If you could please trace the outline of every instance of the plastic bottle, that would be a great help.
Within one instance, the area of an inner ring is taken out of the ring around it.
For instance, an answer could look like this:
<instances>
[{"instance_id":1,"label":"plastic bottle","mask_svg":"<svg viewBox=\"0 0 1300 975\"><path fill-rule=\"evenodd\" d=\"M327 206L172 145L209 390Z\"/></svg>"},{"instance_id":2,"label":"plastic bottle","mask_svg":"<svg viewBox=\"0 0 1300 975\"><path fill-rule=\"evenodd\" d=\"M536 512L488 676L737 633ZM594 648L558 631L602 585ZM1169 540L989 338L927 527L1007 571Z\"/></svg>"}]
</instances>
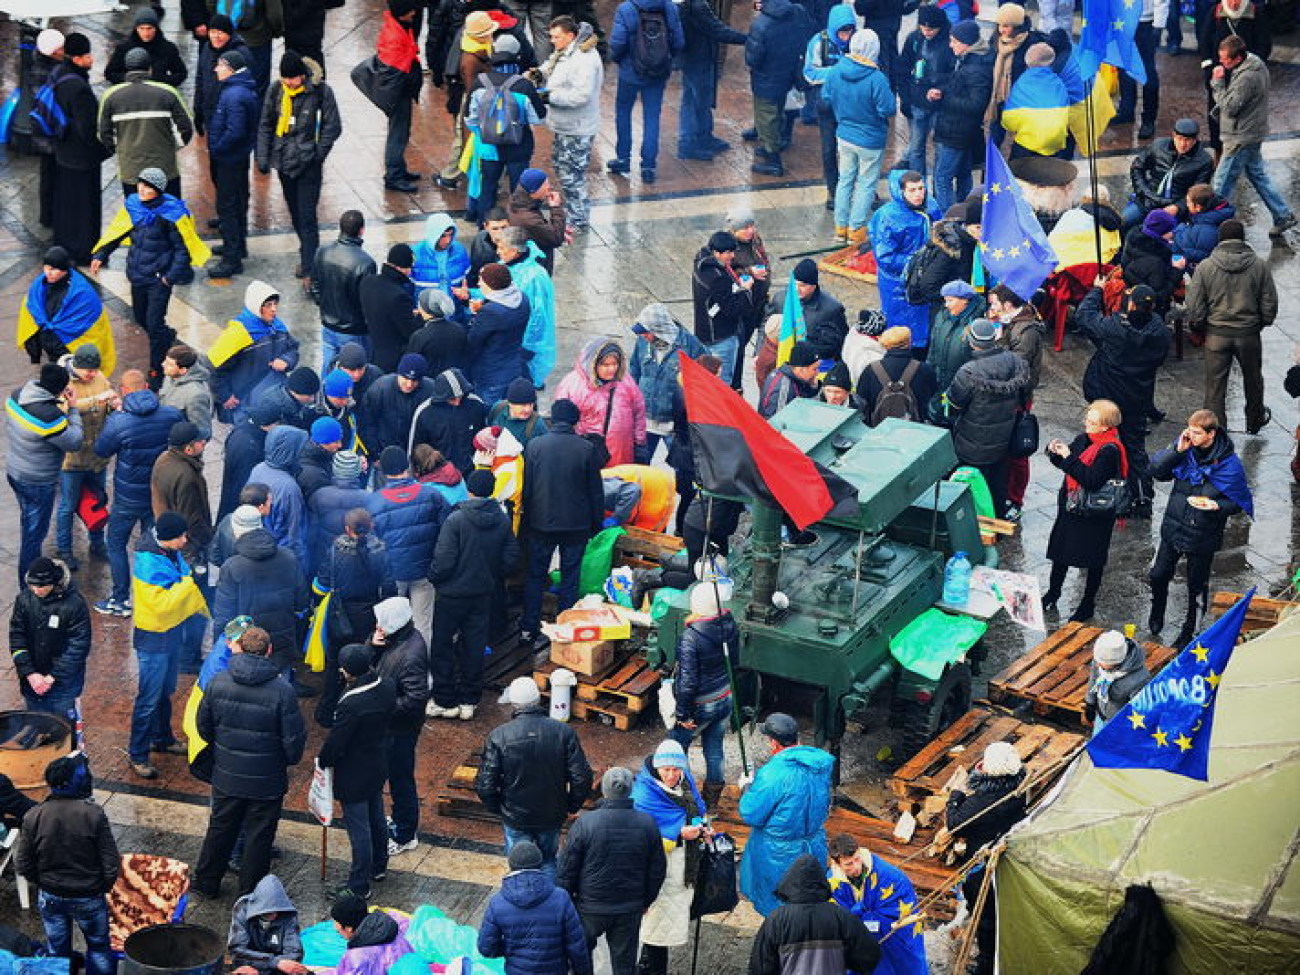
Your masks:
<instances>
[{"instance_id":1,"label":"plastic bottle","mask_svg":"<svg viewBox=\"0 0 1300 975\"><path fill-rule=\"evenodd\" d=\"M954 606L964 606L969 599L972 567L964 551L957 551L945 566L943 586L943 603Z\"/></svg>"}]
</instances>

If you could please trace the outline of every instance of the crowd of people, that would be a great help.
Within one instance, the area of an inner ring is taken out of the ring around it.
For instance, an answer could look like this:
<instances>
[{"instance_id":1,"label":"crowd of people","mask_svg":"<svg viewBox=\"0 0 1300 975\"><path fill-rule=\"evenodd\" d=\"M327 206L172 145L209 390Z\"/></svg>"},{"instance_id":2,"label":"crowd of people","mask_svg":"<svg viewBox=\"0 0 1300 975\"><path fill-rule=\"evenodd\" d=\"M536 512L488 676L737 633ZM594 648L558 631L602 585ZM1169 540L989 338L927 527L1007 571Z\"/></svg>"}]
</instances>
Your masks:
<instances>
[{"instance_id":1,"label":"crowd of people","mask_svg":"<svg viewBox=\"0 0 1300 975\"><path fill-rule=\"evenodd\" d=\"M212 789L211 817L190 889L217 899L228 865L239 875L230 951L239 971L302 971L295 907L269 868L291 769L305 759L308 717L328 731L314 761L330 771L351 845L351 869L332 916L350 951L339 972L383 972L407 951L402 918L366 908L391 859L418 847L421 786L414 771L425 721L472 721L483 696L483 658L518 595L521 640L541 650L543 593L573 606L589 540L613 524L677 530L691 558L728 551L743 505L699 498L679 358L691 358L739 392L752 376L763 418L804 397L856 410L870 426L892 418L949 427L956 456L987 488L991 516L1020 518L1033 454L1016 446L1042 376L1046 301L991 278L981 257L985 196L973 188L985 137L1008 141L1013 156L1071 154L1070 136L1028 138L1016 109L1026 84L1077 82L1068 5L1040 5L1041 31L1017 3L999 6L990 38L962 2L921 5L915 30L902 33L902 9L762 0L747 36L719 20L705 1L624 0L607 35L583 4L446 0L429 6L424 62L454 121L448 163L431 178L465 197L467 230L446 212L428 216L421 240L368 254L361 211L338 214L338 239L321 244L317 214L325 161L345 124L324 73L325 3L289 18L270 0L233 19L198 2L181 5L196 61L193 111L179 91L189 66L146 7L111 57L99 97L86 35L42 32L37 63L64 118L42 176L53 238L24 301L17 337L36 373L7 399L7 474L20 514L19 593L10 622L10 649L27 708L76 719L96 614L129 619L139 677L127 747L134 775L156 780L155 754L183 755ZM1082 434L1046 444L1047 461L1062 472L1044 608L1055 611L1070 567L1086 573L1075 621L1095 616L1116 519L1152 517L1155 481L1173 483L1150 576L1150 632L1164 631L1170 581L1185 556L1188 597L1177 644L1199 624L1227 519L1254 509L1225 408L1233 361L1242 370L1248 435L1267 426L1260 334L1278 316L1277 288L1229 199L1242 174L1255 186L1281 236L1297 222L1263 167L1271 35L1251 0L1225 0L1199 14L1197 49L1218 62L1206 71L1208 140L1192 117L1137 152L1124 207L1100 192L1043 221L1066 267L1090 266L1070 318L1095 349L1084 374ZM590 972L592 945L606 937L616 974L667 972L668 948L685 944L694 876L727 775L722 748L741 633L712 583L695 584L677 657L675 728L638 769L606 772L599 807L579 815L561 847L561 826L589 800L593 776L575 729L547 717L531 678L510 685L511 719L488 735L475 790L502 822L510 871L480 926L479 950L518 973ZM798 118L816 129L835 237L871 249L880 305L851 319L810 258L793 265L787 304L755 212L736 207L693 256L690 321L647 303L623 338L594 338L557 374L554 257L589 225L586 183L607 59L617 64L615 175L632 173L632 108L641 100L640 181L656 181L661 106L675 65L683 72L677 155L705 162L732 148L712 134L718 44L744 44L753 95L756 176L778 176ZM800 741L797 721L778 712L762 725L772 756L742 783L741 817L751 826L739 887L766 920L754 943L750 972L925 970L915 894L904 873L849 836L825 837L833 759ZM26 814L18 867L40 885L49 942L62 954L80 925L94 972L110 972L103 896L116 874L115 849L83 755L50 765L51 798ZM182 343L168 322L170 299L215 252L214 279L245 273L250 165L277 173L298 241L294 272L319 309L319 322L283 321L278 284L250 280L238 310L206 350ZM389 119L382 180L390 192L414 192L422 176L406 166L426 10L414 0L386 0L375 54L352 78ZM948 826L977 849L1023 816L1020 763L1010 746L992 746L949 805ZM1146 454L1174 312L1205 347L1205 402L1166 449ZM1100 726L1146 681L1134 641L1110 633L1097 643L1088 707ZM95 276L124 244L134 323L148 336L148 358L120 370ZM209 248L184 201L177 154L198 134L207 144L221 244ZM1139 138L1155 136L1158 34L1179 20L1147 0L1136 40L1147 68ZM78 591L77 514L86 523L88 558L107 560L112 586L93 602ZM98 169L115 155L124 205L102 231ZM200 674L182 741L172 720L179 673ZM908 147L877 190L899 110L909 125ZM978 918L981 971L992 971L992 905ZM219 486L210 498L204 448L224 437ZM303 646L321 644L324 682L304 681ZM534 127L551 129L550 173L534 164ZM1118 122L1133 123L1140 89L1125 81ZM697 787L686 752L699 739L707 772ZM1073 263L1064 257L1080 238L1104 251ZM300 340L320 339L319 367L302 362ZM272 44L286 45L272 78Z\"/></svg>"}]
</instances>

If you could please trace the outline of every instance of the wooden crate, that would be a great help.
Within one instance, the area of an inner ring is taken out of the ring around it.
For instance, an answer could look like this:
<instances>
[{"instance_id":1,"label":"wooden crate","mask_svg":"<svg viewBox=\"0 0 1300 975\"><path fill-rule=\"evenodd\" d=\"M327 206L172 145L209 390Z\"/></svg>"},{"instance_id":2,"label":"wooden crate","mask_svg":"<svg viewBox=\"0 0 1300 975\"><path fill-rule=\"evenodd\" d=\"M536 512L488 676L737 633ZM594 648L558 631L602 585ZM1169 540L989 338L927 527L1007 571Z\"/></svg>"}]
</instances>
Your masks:
<instances>
[{"instance_id":1,"label":"wooden crate","mask_svg":"<svg viewBox=\"0 0 1300 975\"><path fill-rule=\"evenodd\" d=\"M859 271L846 266L846 262L857 254L860 244L852 243L847 246L826 255L818 261L818 266L821 271L840 276L864 283L873 284L877 283L877 275L872 273Z\"/></svg>"},{"instance_id":2,"label":"wooden crate","mask_svg":"<svg viewBox=\"0 0 1300 975\"><path fill-rule=\"evenodd\" d=\"M1048 717L1074 727L1088 727L1084 714L1084 698L1088 685L1093 641L1103 632L1102 628L1071 622L1061 627L988 682L988 696L991 701L1011 706L1021 703L1029 704L1035 714ZM1176 653L1176 649L1151 642L1143 642L1148 669L1154 676Z\"/></svg>"},{"instance_id":3,"label":"wooden crate","mask_svg":"<svg viewBox=\"0 0 1300 975\"><path fill-rule=\"evenodd\" d=\"M1269 629L1280 621L1285 614L1296 607L1300 607L1300 603L1264 597L1257 595L1251 598L1242 627L1242 633L1255 633ZM1243 594L1232 592L1221 591L1213 593L1209 613L1212 619L1218 619L1239 600Z\"/></svg>"},{"instance_id":4,"label":"wooden crate","mask_svg":"<svg viewBox=\"0 0 1300 975\"><path fill-rule=\"evenodd\" d=\"M622 731L629 730L637 724L642 713L649 709L661 679L659 672L648 666L643 655L627 644L611 667L602 674L594 676L579 675L571 704L571 715L581 720L599 721ZM548 691L550 676L557 668L552 662L535 671L534 678L543 691Z\"/></svg>"},{"instance_id":5,"label":"wooden crate","mask_svg":"<svg viewBox=\"0 0 1300 975\"><path fill-rule=\"evenodd\" d=\"M1084 743L1084 735L1060 730L1048 725L1023 722L992 707L976 705L896 771L888 782L890 790L901 799L905 808L941 792L958 767L971 767L976 763L986 747L996 741L1006 741L1013 744L1030 774L1034 774L1060 761ZM1055 777L1042 784L1029 799L1032 803L1054 781Z\"/></svg>"}]
</instances>

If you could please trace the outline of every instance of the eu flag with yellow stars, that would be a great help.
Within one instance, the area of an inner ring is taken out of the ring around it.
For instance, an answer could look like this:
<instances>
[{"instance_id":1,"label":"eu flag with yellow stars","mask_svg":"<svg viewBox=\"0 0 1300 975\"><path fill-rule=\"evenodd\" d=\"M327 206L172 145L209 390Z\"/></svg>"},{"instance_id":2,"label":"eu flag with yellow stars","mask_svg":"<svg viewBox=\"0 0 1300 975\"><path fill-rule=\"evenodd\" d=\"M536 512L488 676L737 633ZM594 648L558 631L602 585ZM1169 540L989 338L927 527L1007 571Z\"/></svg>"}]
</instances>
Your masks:
<instances>
[{"instance_id":1,"label":"eu flag with yellow stars","mask_svg":"<svg viewBox=\"0 0 1300 975\"><path fill-rule=\"evenodd\" d=\"M1024 301L1029 302L1041 284L1055 269L1058 259L1033 211L1029 206L996 143L990 139L986 148L985 183L983 193L983 217L980 250L985 273L1005 285Z\"/></svg>"},{"instance_id":2,"label":"eu flag with yellow stars","mask_svg":"<svg viewBox=\"0 0 1300 975\"><path fill-rule=\"evenodd\" d=\"M1246 612L1255 590L1251 590L1205 631L1195 638L1092 738L1086 749L1094 765L1103 768L1138 768L1161 769L1206 782L1215 703L1219 686L1237 641Z\"/></svg>"},{"instance_id":3,"label":"eu flag with yellow stars","mask_svg":"<svg viewBox=\"0 0 1300 975\"><path fill-rule=\"evenodd\" d=\"M1094 77L1101 64L1111 64L1124 70L1139 84L1147 82L1145 68L1134 39L1143 7L1143 0L1082 0L1082 27L1077 51L1082 75L1086 78Z\"/></svg>"}]
</instances>

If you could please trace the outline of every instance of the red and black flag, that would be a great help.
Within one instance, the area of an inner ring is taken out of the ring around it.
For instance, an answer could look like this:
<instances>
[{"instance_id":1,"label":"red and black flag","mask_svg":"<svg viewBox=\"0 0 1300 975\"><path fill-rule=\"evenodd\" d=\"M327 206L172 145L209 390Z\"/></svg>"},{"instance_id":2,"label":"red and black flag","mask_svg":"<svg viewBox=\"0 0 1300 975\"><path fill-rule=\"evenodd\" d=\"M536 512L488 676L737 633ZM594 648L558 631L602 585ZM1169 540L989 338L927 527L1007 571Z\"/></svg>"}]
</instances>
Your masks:
<instances>
[{"instance_id":1,"label":"red and black flag","mask_svg":"<svg viewBox=\"0 0 1300 975\"><path fill-rule=\"evenodd\" d=\"M768 423L737 392L683 353L679 353L686 408L698 482L703 489L723 496L753 498L783 509L801 531L830 514L849 516L856 512L857 489L809 458Z\"/></svg>"}]
</instances>

